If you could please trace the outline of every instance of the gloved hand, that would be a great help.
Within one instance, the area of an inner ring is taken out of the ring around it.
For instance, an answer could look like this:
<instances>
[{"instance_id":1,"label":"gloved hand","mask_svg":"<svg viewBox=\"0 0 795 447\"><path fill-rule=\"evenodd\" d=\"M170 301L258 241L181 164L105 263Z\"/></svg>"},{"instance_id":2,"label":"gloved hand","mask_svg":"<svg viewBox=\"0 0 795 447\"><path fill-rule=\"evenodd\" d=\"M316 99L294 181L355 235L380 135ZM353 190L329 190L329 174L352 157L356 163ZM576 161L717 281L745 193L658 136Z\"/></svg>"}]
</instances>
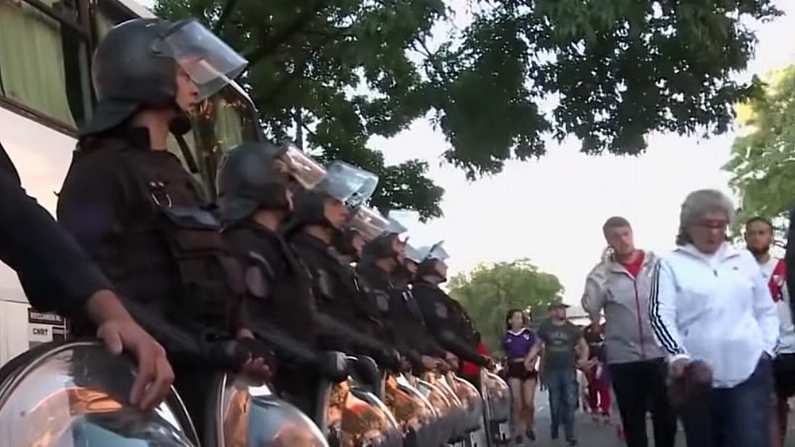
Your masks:
<instances>
[{"instance_id":1,"label":"gloved hand","mask_svg":"<svg viewBox=\"0 0 795 447\"><path fill-rule=\"evenodd\" d=\"M380 351L376 353L375 359L379 366L384 369L394 372L400 372L402 369L401 356L396 350L387 348Z\"/></svg>"},{"instance_id":2,"label":"gloved hand","mask_svg":"<svg viewBox=\"0 0 795 447\"><path fill-rule=\"evenodd\" d=\"M276 372L277 365L277 361L273 352L260 341L253 338L244 338L237 339L245 359L238 370L254 379L262 381L270 381Z\"/></svg>"}]
</instances>

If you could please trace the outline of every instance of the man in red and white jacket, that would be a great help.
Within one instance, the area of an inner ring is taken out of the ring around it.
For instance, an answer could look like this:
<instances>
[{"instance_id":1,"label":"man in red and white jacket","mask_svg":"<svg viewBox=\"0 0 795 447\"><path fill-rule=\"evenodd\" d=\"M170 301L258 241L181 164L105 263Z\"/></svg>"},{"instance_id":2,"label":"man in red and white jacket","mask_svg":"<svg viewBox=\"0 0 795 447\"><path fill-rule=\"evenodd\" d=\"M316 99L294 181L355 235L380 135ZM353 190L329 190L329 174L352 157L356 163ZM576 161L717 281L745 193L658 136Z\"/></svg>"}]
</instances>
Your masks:
<instances>
[{"instance_id":1,"label":"man in red and white jacket","mask_svg":"<svg viewBox=\"0 0 795 447\"><path fill-rule=\"evenodd\" d=\"M776 417L774 418L773 447L783 446L787 429L788 411L788 399L795 395L795 330L790 305L790 298L786 283L786 267L784 259L773 257L770 253L770 248L774 239L772 223L767 219L760 217L754 217L746 222L745 231L745 237L747 248L755 257L759 263L763 274L768 281L771 295L776 305L780 323L780 334L775 351L774 370L777 405Z\"/></svg>"}]
</instances>

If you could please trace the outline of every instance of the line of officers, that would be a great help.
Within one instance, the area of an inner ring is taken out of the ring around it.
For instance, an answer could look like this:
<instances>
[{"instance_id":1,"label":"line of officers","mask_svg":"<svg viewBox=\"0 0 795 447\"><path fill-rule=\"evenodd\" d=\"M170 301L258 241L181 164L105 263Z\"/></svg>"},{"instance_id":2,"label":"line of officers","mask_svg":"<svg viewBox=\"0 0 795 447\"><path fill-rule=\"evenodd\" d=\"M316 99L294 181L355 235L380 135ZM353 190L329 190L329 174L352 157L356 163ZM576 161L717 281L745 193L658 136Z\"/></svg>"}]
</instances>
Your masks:
<instances>
[{"instance_id":1,"label":"line of officers","mask_svg":"<svg viewBox=\"0 0 795 447\"><path fill-rule=\"evenodd\" d=\"M79 143L58 199L58 220L110 282L109 286L143 327L164 347L175 373L175 386L201 432L213 373L227 371L270 382L280 395L311 416L317 414L317 385L323 381L341 382L348 374L328 352L373 358L382 373L421 375L459 371L463 362L491 368L492 360L478 352L479 336L463 307L440 288L448 273L442 244L416 249L407 243L404 227L365 205L377 186L377 176L340 161L325 168L294 147L258 142L243 143L226 153L217 173L218 202L212 205L204 199L202 189L176 156L166 150L168 134L182 135L192 128L188 112L245 70L246 61L194 19L175 23L138 18L113 28L99 46L91 69L98 101L93 118L81 129ZM19 274L33 304L58 309L56 282L30 280ZM98 324L90 313L70 312L75 336L95 336ZM186 333L202 353L201 361L185 352ZM59 267L74 275L65 282L79 280L75 265ZM467 378L479 387L479 374Z\"/></svg>"}]
</instances>

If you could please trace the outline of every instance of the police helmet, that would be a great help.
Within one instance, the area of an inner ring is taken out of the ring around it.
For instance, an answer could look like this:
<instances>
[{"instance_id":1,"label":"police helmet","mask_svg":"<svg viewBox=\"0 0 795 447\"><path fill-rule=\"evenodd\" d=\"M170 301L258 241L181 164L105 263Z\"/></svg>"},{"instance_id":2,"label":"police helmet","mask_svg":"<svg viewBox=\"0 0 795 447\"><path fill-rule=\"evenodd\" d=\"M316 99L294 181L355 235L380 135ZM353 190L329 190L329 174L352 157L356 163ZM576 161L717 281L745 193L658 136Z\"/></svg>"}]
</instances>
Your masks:
<instances>
[{"instance_id":1,"label":"police helmet","mask_svg":"<svg viewBox=\"0 0 795 447\"><path fill-rule=\"evenodd\" d=\"M287 193L288 185L293 172L288 161L281 156L286 153L287 148L279 147L269 143L261 143L245 142L226 153L218 169L217 182L219 197L219 203L223 220L228 223L240 221L246 219L259 209L269 209L291 211Z\"/></svg>"},{"instance_id":2,"label":"police helmet","mask_svg":"<svg viewBox=\"0 0 795 447\"><path fill-rule=\"evenodd\" d=\"M177 86L176 82L177 66L182 67L199 89L199 100L205 99L222 88L243 71L248 62L194 19L173 22L157 19L138 19L125 22L115 27L107 34L95 52L92 69L92 76L98 102L91 119L80 131L81 137L100 134L116 128L130 118L143 107L176 107ZM171 130L176 134L183 134L190 130L190 122L186 114L179 112L179 117L171 122Z\"/></svg>"}]
</instances>

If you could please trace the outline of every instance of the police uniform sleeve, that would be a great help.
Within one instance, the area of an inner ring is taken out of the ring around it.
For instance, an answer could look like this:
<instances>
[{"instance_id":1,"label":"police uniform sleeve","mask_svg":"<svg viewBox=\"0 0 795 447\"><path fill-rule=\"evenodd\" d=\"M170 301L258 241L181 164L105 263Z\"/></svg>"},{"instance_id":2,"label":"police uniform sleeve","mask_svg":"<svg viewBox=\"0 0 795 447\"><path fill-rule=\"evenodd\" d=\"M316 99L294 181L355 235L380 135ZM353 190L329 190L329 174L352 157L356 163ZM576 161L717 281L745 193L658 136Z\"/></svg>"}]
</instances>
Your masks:
<instances>
[{"instance_id":1,"label":"police uniform sleeve","mask_svg":"<svg viewBox=\"0 0 795 447\"><path fill-rule=\"evenodd\" d=\"M97 152L82 156L79 161L73 161L60 192L57 208L57 216L59 221L74 237L80 245L105 273L114 279L113 273L120 263L118 259L120 255L114 235L122 231L124 219L122 215L122 208L126 203L122 179L123 173L119 159L108 153L101 153L102 149Z\"/></svg>"},{"instance_id":2,"label":"police uniform sleeve","mask_svg":"<svg viewBox=\"0 0 795 447\"><path fill-rule=\"evenodd\" d=\"M438 343L440 347L452 352L463 359L481 366L484 366L489 362L475 350L474 346L470 346L456 333L454 321L449 309L441 302L428 295L431 294L420 288L414 292L417 299L418 305L422 313L429 331Z\"/></svg>"},{"instance_id":3,"label":"police uniform sleeve","mask_svg":"<svg viewBox=\"0 0 795 447\"><path fill-rule=\"evenodd\" d=\"M4 197L0 210L0 226L3 230L0 246L0 259L16 271L30 303L39 310L48 311L52 310L68 316L80 313L86 300L97 291L110 288L109 282L78 245L54 220L51 215L23 190L15 171L4 151L0 148L1 158L6 160L0 167L0 196Z\"/></svg>"}]
</instances>

